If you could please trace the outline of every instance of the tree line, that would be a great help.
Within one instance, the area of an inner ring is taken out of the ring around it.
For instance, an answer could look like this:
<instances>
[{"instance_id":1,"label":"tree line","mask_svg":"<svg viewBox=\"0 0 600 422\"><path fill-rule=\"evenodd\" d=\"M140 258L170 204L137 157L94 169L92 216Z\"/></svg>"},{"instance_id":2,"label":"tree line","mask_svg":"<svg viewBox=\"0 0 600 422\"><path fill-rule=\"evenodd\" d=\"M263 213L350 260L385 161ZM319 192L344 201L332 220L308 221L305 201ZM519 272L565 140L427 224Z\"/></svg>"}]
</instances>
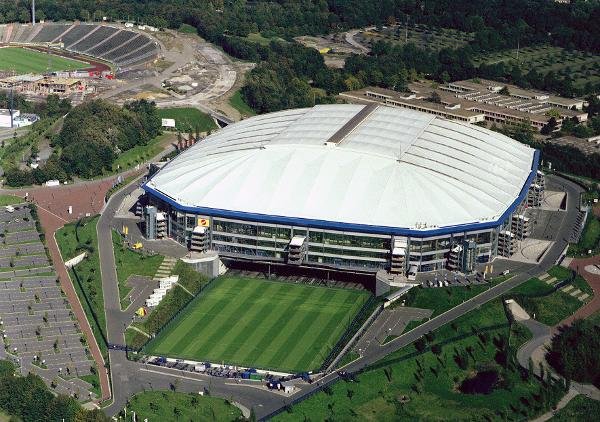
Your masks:
<instances>
[{"instance_id":1,"label":"tree line","mask_svg":"<svg viewBox=\"0 0 600 422\"><path fill-rule=\"evenodd\" d=\"M543 0L489 0L484 2L435 0L278 0L154 0L133 2L128 0L38 0L36 4L38 17L53 20L101 20L105 17L110 20L135 20L162 27L178 28L183 23L200 24L202 32L214 35L223 33L244 36L251 32L271 33L286 38L306 34L320 34L381 23L408 22L455 29L474 33L476 49L487 51L492 49L513 48L519 43L523 45L546 42L565 47L596 52L600 51L600 4L596 1L575 0L567 4ZM30 22L29 1L1 0L0 5L0 23L17 21Z\"/></svg>"}]
</instances>

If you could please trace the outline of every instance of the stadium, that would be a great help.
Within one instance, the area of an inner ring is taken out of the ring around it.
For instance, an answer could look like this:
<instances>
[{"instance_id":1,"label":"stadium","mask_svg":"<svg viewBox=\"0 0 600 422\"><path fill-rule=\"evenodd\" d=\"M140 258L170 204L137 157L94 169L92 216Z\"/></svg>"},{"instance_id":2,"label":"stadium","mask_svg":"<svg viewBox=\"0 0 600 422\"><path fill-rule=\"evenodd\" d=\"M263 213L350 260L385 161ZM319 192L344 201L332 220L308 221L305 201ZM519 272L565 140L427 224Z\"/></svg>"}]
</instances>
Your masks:
<instances>
[{"instance_id":1,"label":"stadium","mask_svg":"<svg viewBox=\"0 0 600 422\"><path fill-rule=\"evenodd\" d=\"M107 63L111 64L117 72L122 72L155 59L160 55L160 45L142 30L153 28L144 26L134 29L132 24L128 27L102 24L88 24L79 22L69 23L45 23L41 22L34 25L13 23L0 25L0 45L27 48L24 54L38 51L42 53L51 52L57 56L77 59L88 63L82 70L80 76L100 74L111 70ZM48 69L44 63L37 73L47 70L67 71L72 69L62 68ZM14 67L19 74L18 61Z\"/></svg>"},{"instance_id":2,"label":"stadium","mask_svg":"<svg viewBox=\"0 0 600 422\"><path fill-rule=\"evenodd\" d=\"M539 151L496 132L407 109L370 105L322 105L311 108L282 111L254 117L229 126L202 140L169 162L144 184L148 205L145 209L146 233L149 238L169 237L197 252L216 251L223 258L238 262L278 264L287 268L316 268L361 274L383 271L411 276L417 273L445 269L472 273L478 264L492 261L496 256L511 256L517 240L527 236L528 220L524 213L525 207L538 205L544 185L543 175L538 171Z\"/></svg>"}]
</instances>

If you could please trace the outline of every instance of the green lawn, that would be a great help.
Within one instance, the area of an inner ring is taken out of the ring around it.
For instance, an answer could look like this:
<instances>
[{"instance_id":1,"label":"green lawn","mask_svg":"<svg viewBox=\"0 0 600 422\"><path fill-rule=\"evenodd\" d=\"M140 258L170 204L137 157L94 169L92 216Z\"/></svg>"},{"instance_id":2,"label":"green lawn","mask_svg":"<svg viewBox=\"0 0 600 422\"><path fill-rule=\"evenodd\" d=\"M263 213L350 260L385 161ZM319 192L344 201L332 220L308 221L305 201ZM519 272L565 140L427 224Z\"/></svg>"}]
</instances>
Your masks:
<instances>
[{"instance_id":1,"label":"green lawn","mask_svg":"<svg viewBox=\"0 0 600 422\"><path fill-rule=\"evenodd\" d=\"M580 422L597 422L600 414L600 401L594 400L582 395L579 395L571 400L563 409L559 410L551 420L553 422L571 422L575 421Z\"/></svg>"},{"instance_id":2,"label":"green lawn","mask_svg":"<svg viewBox=\"0 0 600 422\"><path fill-rule=\"evenodd\" d=\"M112 187L107 191L106 196L107 200L115 193L117 192L127 185L139 176L140 175L134 174L133 174L124 178L121 183L117 184Z\"/></svg>"},{"instance_id":3,"label":"green lawn","mask_svg":"<svg viewBox=\"0 0 600 422\"><path fill-rule=\"evenodd\" d=\"M313 370L318 368L368 297L369 293L353 290L327 288L247 278L226 278L214 281L213 286L195 300L167 329L162 332L149 345L147 353L200 360L205 360L289 371Z\"/></svg>"},{"instance_id":4,"label":"green lawn","mask_svg":"<svg viewBox=\"0 0 600 422\"><path fill-rule=\"evenodd\" d=\"M147 391L130 397L126 421L133 421L132 411L136 413L136 421L168 421L172 420L191 421L228 421L241 420L241 411L224 399L206 396L200 396L196 393L184 393L168 391L161 392L157 391Z\"/></svg>"},{"instance_id":5,"label":"green lawn","mask_svg":"<svg viewBox=\"0 0 600 422\"><path fill-rule=\"evenodd\" d=\"M272 40L277 41L285 41L284 39L277 37L273 37L271 38L263 36L261 33L250 33L246 36L246 40L259 44L264 46L269 45Z\"/></svg>"},{"instance_id":6,"label":"green lawn","mask_svg":"<svg viewBox=\"0 0 600 422\"><path fill-rule=\"evenodd\" d=\"M420 351L414 344L403 348L373 365L357 376L357 382L340 381L277 416L273 420L284 421L312 420L409 421L528 420L531 416L542 413L557 401L562 392L555 388L545 387L534 377L523 376L514 362L516 351L531 335L520 324L509 327L500 298L498 298L436 330ZM458 387L466 379L473 376L476 371L492 369L500 373L500 379L490 394L471 394L461 393ZM545 401L539 401L539 392L544 389L549 398L551 389L557 393ZM440 345L439 355L435 355L431 350L434 345Z\"/></svg>"},{"instance_id":7,"label":"green lawn","mask_svg":"<svg viewBox=\"0 0 600 422\"><path fill-rule=\"evenodd\" d=\"M91 219L84 219L77 231L79 241L76 236L76 223L71 223L58 230L55 235L63 260L71 259L83 252L87 252L87 258L70 270L69 274L99 346L106 360L107 357L107 346L104 340L106 336L106 323L100 271L96 227L99 218L98 216ZM74 276L76 271L78 279Z\"/></svg>"},{"instance_id":8,"label":"green lawn","mask_svg":"<svg viewBox=\"0 0 600 422\"><path fill-rule=\"evenodd\" d=\"M432 318L448 310L488 289L487 285L478 285L461 286L442 288L427 288L417 287L410 290L405 296L405 306L428 309L433 309ZM402 299L395 302L401 303Z\"/></svg>"},{"instance_id":9,"label":"green lawn","mask_svg":"<svg viewBox=\"0 0 600 422\"><path fill-rule=\"evenodd\" d=\"M253 116L257 113L244 101L239 90L234 93L234 94L229 100L229 104L233 107L240 112L241 115L245 117Z\"/></svg>"},{"instance_id":10,"label":"green lawn","mask_svg":"<svg viewBox=\"0 0 600 422\"><path fill-rule=\"evenodd\" d=\"M510 296L514 298L528 313L532 317L541 322L550 326L554 326L564 319L573 314L583 303L570 295L559 290L553 292L553 287L536 278L532 278L511 291Z\"/></svg>"},{"instance_id":11,"label":"green lawn","mask_svg":"<svg viewBox=\"0 0 600 422\"><path fill-rule=\"evenodd\" d=\"M6 48L0 48L0 71L14 71L19 74L26 73L44 73L50 71L69 71L88 68L91 66L87 63L78 61L54 55L17 47L8 47Z\"/></svg>"},{"instance_id":12,"label":"green lawn","mask_svg":"<svg viewBox=\"0 0 600 422\"><path fill-rule=\"evenodd\" d=\"M112 235L114 252L121 303L122 308L126 308L129 303L126 298L132 288L127 283L128 278L133 275L137 275L149 277L154 276L158 268L161 264L163 260L163 256L159 255L150 256L130 249L123 244L121 236L117 232L113 230Z\"/></svg>"},{"instance_id":13,"label":"green lawn","mask_svg":"<svg viewBox=\"0 0 600 422\"><path fill-rule=\"evenodd\" d=\"M560 266L555 266L547 271L552 277L556 277L558 281L566 280L571 278L572 273L571 269ZM592 296L594 294L592 289L589 285L581 275L577 274L574 279L571 283L574 287Z\"/></svg>"},{"instance_id":14,"label":"green lawn","mask_svg":"<svg viewBox=\"0 0 600 422\"><path fill-rule=\"evenodd\" d=\"M0 206L4 206L17 204L25 202L23 201L25 200L21 197L6 194L4 195L0 195Z\"/></svg>"},{"instance_id":15,"label":"green lawn","mask_svg":"<svg viewBox=\"0 0 600 422\"><path fill-rule=\"evenodd\" d=\"M98 374L90 374L86 375L80 376L77 377L91 384L92 386L91 391L97 395L97 397L101 397L101 389Z\"/></svg>"},{"instance_id":16,"label":"green lawn","mask_svg":"<svg viewBox=\"0 0 600 422\"><path fill-rule=\"evenodd\" d=\"M178 31L187 34L192 34L196 35L197 33L197 29L191 25L183 23L182 23L178 29Z\"/></svg>"},{"instance_id":17,"label":"green lawn","mask_svg":"<svg viewBox=\"0 0 600 422\"><path fill-rule=\"evenodd\" d=\"M170 118L175 119L176 129L182 132L187 133L191 132L195 133L197 127L200 132L207 132L217 128L217 127L212 118L208 115L195 108L164 108L162 109L158 109L158 114L160 118Z\"/></svg>"},{"instance_id":18,"label":"green lawn","mask_svg":"<svg viewBox=\"0 0 600 422\"><path fill-rule=\"evenodd\" d=\"M158 136L145 145L138 145L120 154L115 160L112 165L112 171L122 171L126 169L134 167L136 165L147 161L158 155L163 149L163 143L166 138L173 135L166 133Z\"/></svg>"},{"instance_id":19,"label":"green lawn","mask_svg":"<svg viewBox=\"0 0 600 422\"><path fill-rule=\"evenodd\" d=\"M590 212L588 216L582 233L579 242L575 244L570 244L567 254L574 257L583 256L588 256L591 249L593 255L600 250L600 220Z\"/></svg>"}]
</instances>

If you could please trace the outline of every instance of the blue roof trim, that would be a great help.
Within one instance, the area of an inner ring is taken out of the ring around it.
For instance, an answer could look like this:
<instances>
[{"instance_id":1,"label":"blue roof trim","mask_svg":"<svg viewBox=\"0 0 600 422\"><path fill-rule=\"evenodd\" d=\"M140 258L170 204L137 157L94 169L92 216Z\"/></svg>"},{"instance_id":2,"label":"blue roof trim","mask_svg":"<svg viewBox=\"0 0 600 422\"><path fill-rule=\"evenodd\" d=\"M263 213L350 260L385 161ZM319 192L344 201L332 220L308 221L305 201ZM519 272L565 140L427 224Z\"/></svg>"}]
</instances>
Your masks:
<instances>
[{"instance_id":1,"label":"blue roof trim","mask_svg":"<svg viewBox=\"0 0 600 422\"><path fill-rule=\"evenodd\" d=\"M539 163L540 151L535 150L530 173L517 198L498 220L486 222L477 222L443 227L430 230L417 230L406 228L335 222L322 220L269 215L195 206L187 206L179 204L172 198L144 184L142 188L148 193L164 201L180 211L218 217L237 219L274 224L304 226L321 229L365 233L408 236L413 237L426 237L437 236L466 231L482 230L496 227L506 220L509 216L526 197L529 187L537 173Z\"/></svg>"}]
</instances>

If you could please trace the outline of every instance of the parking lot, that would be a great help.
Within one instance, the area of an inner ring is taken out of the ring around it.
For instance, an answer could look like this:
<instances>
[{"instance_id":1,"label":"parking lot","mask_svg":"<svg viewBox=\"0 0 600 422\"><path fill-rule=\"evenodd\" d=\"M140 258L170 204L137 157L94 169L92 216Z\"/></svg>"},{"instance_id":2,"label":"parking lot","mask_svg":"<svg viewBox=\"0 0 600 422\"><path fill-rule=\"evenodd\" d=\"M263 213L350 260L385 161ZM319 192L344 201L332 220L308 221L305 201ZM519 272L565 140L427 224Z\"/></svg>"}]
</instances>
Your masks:
<instances>
[{"instance_id":1,"label":"parking lot","mask_svg":"<svg viewBox=\"0 0 600 422\"><path fill-rule=\"evenodd\" d=\"M69 304L62 291L35 226L35 222L28 206L16 206L12 212L1 207L0 212L0 324L2 335L2 358L12 360L20 364L22 373L34 372L39 375L58 393L76 396L83 401L94 397L90 394L91 384L76 378L92 374L94 363L90 359L84 339L74 317Z\"/></svg>"}]
</instances>

